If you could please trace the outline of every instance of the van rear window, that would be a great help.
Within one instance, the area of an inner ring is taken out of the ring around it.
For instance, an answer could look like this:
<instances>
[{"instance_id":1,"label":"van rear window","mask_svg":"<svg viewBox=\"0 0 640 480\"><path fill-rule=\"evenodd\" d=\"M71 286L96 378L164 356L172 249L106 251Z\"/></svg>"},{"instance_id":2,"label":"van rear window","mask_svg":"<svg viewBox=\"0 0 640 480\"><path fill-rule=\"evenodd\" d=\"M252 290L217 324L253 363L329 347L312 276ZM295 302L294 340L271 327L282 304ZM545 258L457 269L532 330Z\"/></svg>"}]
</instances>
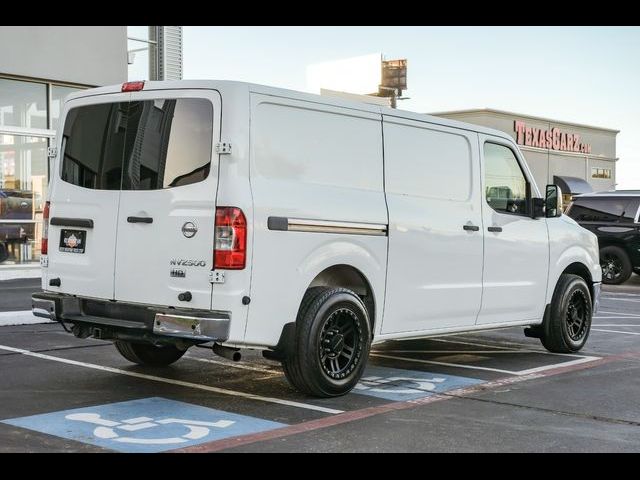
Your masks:
<instances>
[{"instance_id":1,"label":"van rear window","mask_svg":"<svg viewBox=\"0 0 640 480\"><path fill-rule=\"evenodd\" d=\"M66 117L63 133L61 180L86 188L106 190L155 190L192 184L204 180L209 174L211 158L213 119L213 105L206 99L162 99L89 105L71 109Z\"/></svg>"}]
</instances>

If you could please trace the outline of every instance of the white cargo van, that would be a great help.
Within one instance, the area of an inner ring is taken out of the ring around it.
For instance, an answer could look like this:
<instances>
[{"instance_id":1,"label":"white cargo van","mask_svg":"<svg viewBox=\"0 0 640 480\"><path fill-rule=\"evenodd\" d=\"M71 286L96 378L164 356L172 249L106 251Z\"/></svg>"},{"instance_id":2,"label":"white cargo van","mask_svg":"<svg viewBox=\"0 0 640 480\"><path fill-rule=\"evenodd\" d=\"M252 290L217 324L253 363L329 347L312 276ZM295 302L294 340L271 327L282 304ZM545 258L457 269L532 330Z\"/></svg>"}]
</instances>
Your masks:
<instances>
[{"instance_id":1,"label":"white cargo van","mask_svg":"<svg viewBox=\"0 0 640 480\"><path fill-rule=\"evenodd\" d=\"M263 350L265 357L282 361L286 376L297 389L316 396L338 396L352 389L362 374L372 342L521 325L553 352L575 352L585 344L599 297L601 277L597 238L560 212L558 187L548 186L543 199L515 142L504 133L460 122L360 103L238 82L220 81L184 81L176 82L134 82L75 93L64 103L46 210L42 254L44 292L33 296L33 313L61 322L77 336L113 340L119 352L133 363L165 366L179 359L191 345L210 345L215 353L238 360L240 347Z\"/></svg>"}]
</instances>

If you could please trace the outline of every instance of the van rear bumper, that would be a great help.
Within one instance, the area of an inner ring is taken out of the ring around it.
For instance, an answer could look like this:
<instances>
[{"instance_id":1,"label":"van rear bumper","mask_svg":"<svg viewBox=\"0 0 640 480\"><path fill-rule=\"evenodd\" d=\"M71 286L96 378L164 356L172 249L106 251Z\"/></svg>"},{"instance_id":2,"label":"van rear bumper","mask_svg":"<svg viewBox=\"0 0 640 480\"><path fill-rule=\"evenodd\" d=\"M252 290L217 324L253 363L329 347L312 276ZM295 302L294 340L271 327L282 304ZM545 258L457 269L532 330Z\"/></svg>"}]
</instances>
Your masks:
<instances>
[{"instance_id":1,"label":"van rear bumper","mask_svg":"<svg viewBox=\"0 0 640 480\"><path fill-rule=\"evenodd\" d=\"M92 336L105 339L118 338L137 338L148 340L167 338L190 340L194 343L215 342L225 342L229 337L231 318L230 312L178 309L147 305L79 298L72 295L48 292L32 294L32 311L35 316L77 326L83 330L83 336Z\"/></svg>"}]
</instances>

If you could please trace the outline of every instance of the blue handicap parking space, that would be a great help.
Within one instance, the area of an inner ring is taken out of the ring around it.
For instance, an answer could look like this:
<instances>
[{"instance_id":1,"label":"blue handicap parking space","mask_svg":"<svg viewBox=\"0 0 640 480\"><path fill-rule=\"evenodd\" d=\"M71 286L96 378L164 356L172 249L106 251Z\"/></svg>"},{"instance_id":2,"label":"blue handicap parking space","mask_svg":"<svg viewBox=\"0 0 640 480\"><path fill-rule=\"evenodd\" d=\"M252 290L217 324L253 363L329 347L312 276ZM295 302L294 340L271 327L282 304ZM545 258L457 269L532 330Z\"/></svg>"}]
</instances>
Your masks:
<instances>
[{"instance_id":1,"label":"blue handicap parking space","mask_svg":"<svg viewBox=\"0 0 640 480\"><path fill-rule=\"evenodd\" d=\"M437 393L478 384L484 382L483 380L446 374L390 368L375 366L369 366L358 384L353 391L353 393L368 395L395 401L413 400Z\"/></svg>"},{"instance_id":2,"label":"blue handicap parking space","mask_svg":"<svg viewBox=\"0 0 640 480\"><path fill-rule=\"evenodd\" d=\"M52 435L123 452L158 452L195 445L234 436L265 431L285 426L285 424L237 414L157 397L75 409L12 419L1 421L4 423Z\"/></svg>"}]
</instances>

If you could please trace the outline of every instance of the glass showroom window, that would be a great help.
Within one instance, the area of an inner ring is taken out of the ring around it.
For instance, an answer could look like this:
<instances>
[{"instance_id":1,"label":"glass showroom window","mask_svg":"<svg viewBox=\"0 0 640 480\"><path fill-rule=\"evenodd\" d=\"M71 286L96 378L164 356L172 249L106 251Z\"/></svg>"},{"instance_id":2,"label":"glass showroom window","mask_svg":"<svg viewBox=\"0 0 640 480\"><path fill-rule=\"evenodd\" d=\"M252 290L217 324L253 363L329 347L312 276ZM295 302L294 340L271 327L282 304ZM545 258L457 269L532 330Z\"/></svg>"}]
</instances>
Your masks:
<instances>
[{"instance_id":1,"label":"glass showroom window","mask_svg":"<svg viewBox=\"0 0 640 480\"><path fill-rule=\"evenodd\" d=\"M51 124L50 129L57 130L59 126L59 121L62 105L65 98L67 96L78 91L83 90L83 88L55 85L51 85L51 99L50 110Z\"/></svg>"},{"instance_id":2,"label":"glass showroom window","mask_svg":"<svg viewBox=\"0 0 640 480\"><path fill-rule=\"evenodd\" d=\"M39 260L42 231L42 213L47 190L46 154L47 138L16 135L0 134L0 265L34 262Z\"/></svg>"},{"instance_id":3,"label":"glass showroom window","mask_svg":"<svg viewBox=\"0 0 640 480\"><path fill-rule=\"evenodd\" d=\"M47 86L43 83L39 83L0 78L0 127L13 127L43 129L47 129Z\"/></svg>"},{"instance_id":4,"label":"glass showroom window","mask_svg":"<svg viewBox=\"0 0 640 480\"><path fill-rule=\"evenodd\" d=\"M47 172L47 148L49 139L52 139L58 127L62 103L65 96L83 88L33 81L19 80L12 78L0 78L0 269L4 266L39 261L42 230L42 211L47 192L48 177Z\"/></svg>"}]
</instances>

